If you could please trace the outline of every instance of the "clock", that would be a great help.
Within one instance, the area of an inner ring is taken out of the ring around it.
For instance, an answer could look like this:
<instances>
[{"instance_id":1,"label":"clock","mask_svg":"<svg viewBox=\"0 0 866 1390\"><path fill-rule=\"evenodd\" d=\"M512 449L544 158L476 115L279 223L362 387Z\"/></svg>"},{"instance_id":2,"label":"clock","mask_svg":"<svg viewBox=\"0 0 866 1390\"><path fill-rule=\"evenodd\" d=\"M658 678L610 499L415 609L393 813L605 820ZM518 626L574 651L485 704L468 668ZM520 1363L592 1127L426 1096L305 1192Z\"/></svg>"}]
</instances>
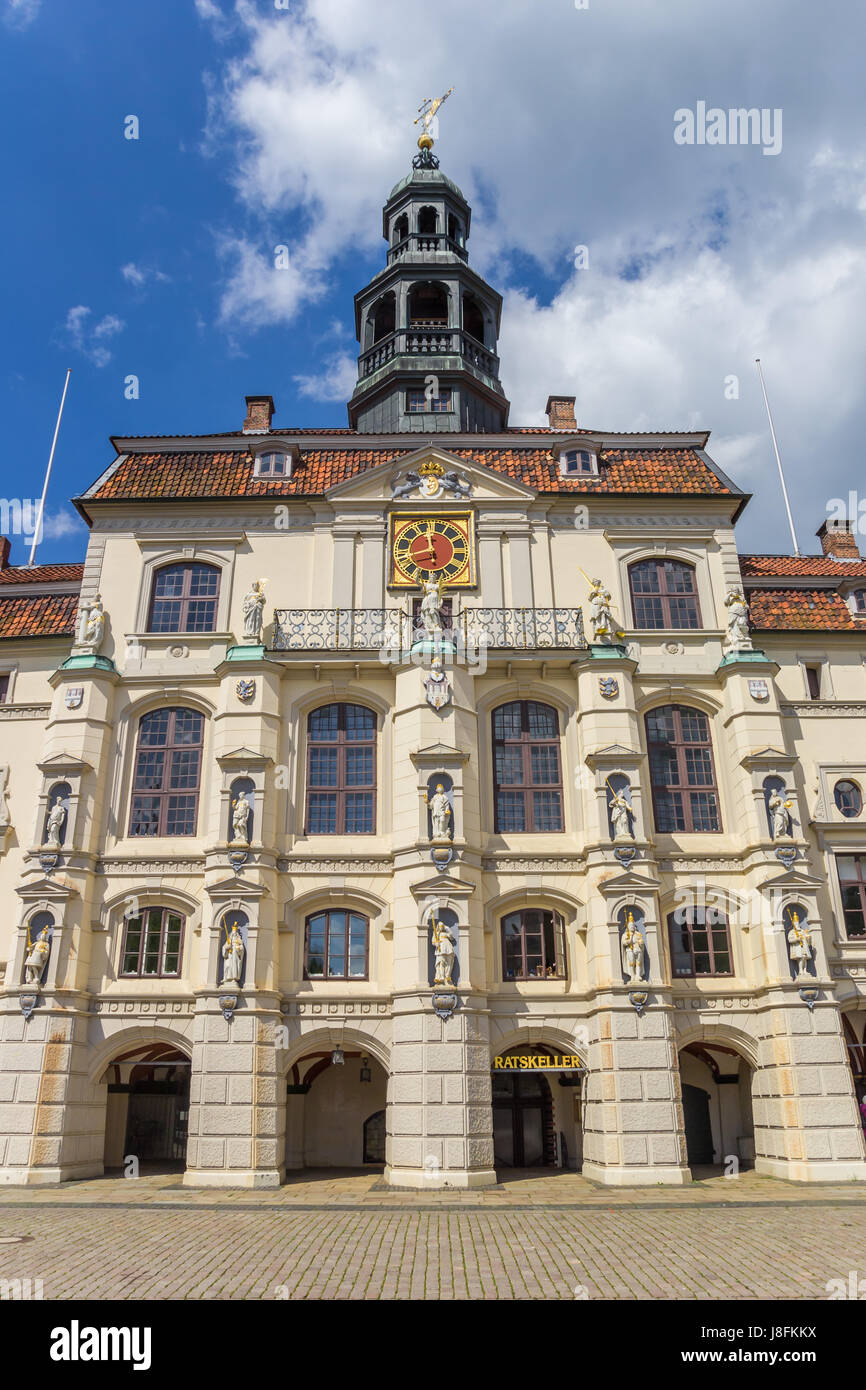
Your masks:
<instances>
[{"instance_id":1,"label":"clock","mask_svg":"<svg viewBox=\"0 0 866 1390\"><path fill-rule=\"evenodd\" d=\"M390 519L390 568L389 585L396 587L419 587L430 574L437 576L444 587L466 587L475 585L473 517L471 513L440 515L409 513L392 513Z\"/></svg>"}]
</instances>

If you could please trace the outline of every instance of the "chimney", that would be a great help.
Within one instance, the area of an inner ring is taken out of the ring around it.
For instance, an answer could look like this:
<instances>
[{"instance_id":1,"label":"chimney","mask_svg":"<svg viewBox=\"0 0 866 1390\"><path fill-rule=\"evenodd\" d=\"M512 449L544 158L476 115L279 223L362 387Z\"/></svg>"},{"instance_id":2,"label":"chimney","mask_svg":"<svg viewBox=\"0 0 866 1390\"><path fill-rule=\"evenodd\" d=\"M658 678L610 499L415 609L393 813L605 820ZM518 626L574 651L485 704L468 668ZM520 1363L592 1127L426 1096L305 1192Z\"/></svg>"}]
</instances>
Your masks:
<instances>
[{"instance_id":1,"label":"chimney","mask_svg":"<svg viewBox=\"0 0 866 1390\"><path fill-rule=\"evenodd\" d=\"M11 543L10 539L4 536L0 536L0 571L9 568L9 556L11 547Z\"/></svg>"},{"instance_id":2,"label":"chimney","mask_svg":"<svg viewBox=\"0 0 866 1390\"><path fill-rule=\"evenodd\" d=\"M243 433L247 434L256 433L265 433L269 431L274 412L274 405L273 398L269 395L245 396L247 412L243 425Z\"/></svg>"},{"instance_id":3,"label":"chimney","mask_svg":"<svg viewBox=\"0 0 866 1390\"><path fill-rule=\"evenodd\" d=\"M548 416L550 428L559 431L566 431L577 428L575 413L575 396L549 396L545 410Z\"/></svg>"},{"instance_id":4,"label":"chimney","mask_svg":"<svg viewBox=\"0 0 866 1390\"><path fill-rule=\"evenodd\" d=\"M843 521L823 522L816 533L821 542L824 555L843 560L860 560L861 557L853 524L849 520Z\"/></svg>"}]
</instances>

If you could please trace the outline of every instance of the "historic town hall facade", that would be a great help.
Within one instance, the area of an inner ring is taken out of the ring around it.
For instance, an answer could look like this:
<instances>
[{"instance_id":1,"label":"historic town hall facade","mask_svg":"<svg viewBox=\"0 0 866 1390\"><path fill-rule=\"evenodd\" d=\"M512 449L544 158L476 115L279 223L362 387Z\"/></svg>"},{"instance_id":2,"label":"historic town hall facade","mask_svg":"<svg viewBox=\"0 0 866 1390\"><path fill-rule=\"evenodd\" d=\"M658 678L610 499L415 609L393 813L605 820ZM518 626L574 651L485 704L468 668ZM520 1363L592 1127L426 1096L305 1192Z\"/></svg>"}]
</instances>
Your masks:
<instances>
[{"instance_id":1,"label":"historic town hall facade","mask_svg":"<svg viewBox=\"0 0 866 1390\"><path fill-rule=\"evenodd\" d=\"M76 503L91 528L85 563L15 567L0 553L0 1180L44 1184L147 1164L174 1164L191 1184L275 1186L295 1169L382 1163L392 1185L488 1185L505 1169L564 1164L604 1184L685 1183L700 1164L739 1164L794 1181L866 1179L859 1101L866 1083L866 567L851 529L821 527L819 556L740 556L733 526L748 499L706 453L706 433L615 434L576 422L573 397L551 396L544 429L510 424L497 355L501 298L469 265L470 208L421 140L421 151L384 206L387 263L355 298L359 371L346 428L278 428L270 396L249 396L237 429L189 437L114 438L115 457Z\"/></svg>"}]
</instances>

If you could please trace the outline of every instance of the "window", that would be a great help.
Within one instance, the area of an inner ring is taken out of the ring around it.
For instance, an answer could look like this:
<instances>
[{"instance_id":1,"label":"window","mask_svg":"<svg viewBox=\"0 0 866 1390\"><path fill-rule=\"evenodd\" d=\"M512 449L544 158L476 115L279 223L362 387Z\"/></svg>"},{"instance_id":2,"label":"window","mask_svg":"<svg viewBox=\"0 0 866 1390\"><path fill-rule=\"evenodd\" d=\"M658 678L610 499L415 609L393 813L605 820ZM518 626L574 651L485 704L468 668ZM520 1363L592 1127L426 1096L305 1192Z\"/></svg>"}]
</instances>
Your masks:
<instances>
[{"instance_id":1,"label":"window","mask_svg":"<svg viewBox=\"0 0 866 1390\"><path fill-rule=\"evenodd\" d=\"M847 818L855 817L860 815L863 803L860 789L854 782L847 780L840 780L834 786L834 798L835 804L840 813Z\"/></svg>"},{"instance_id":2,"label":"window","mask_svg":"<svg viewBox=\"0 0 866 1390\"><path fill-rule=\"evenodd\" d=\"M699 629L701 624L694 568L677 560L643 560L629 567L629 573L634 623L637 628L650 629Z\"/></svg>"},{"instance_id":3,"label":"window","mask_svg":"<svg viewBox=\"0 0 866 1390\"><path fill-rule=\"evenodd\" d=\"M340 703L320 707L310 714L307 724L308 745L307 766L307 834L375 834L376 742L376 717L372 711L362 706Z\"/></svg>"},{"instance_id":4,"label":"window","mask_svg":"<svg viewBox=\"0 0 866 1390\"><path fill-rule=\"evenodd\" d=\"M563 920L558 914L545 910L534 909L516 911L503 918L501 926L502 938L503 977L505 981L550 978L564 979L566 975Z\"/></svg>"},{"instance_id":5,"label":"window","mask_svg":"<svg viewBox=\"0 0 866 1390\"><path fill-rule=\"evenodd\" d=\"M182 633L211 632L215 630L220 578L220 571L213 566L200 563L179 563L163 567L155 573L148 630L152 633Z\"/></svg>"},{"instance_id":6,"label":"window","mask_svg":"<svg viewBox=\"0 0 866 1390\"><path fill-rule=\"evenodd\" d=\"M682 907L668 917L673 977L733 975L729 930L726 916L717 909L701 907Z\"/></svg>"},{"instance_id":7,"label":"window","mask_svg":"<svg viewBox=\"0 0 866 1390\"><path fill-rule=\"evenodd\" d=\"M199 712L184 708L165 708L146 715L140 721L134 773L129 835L138 837L195 835L198 793L200 781L204 718Z\"/></svg>"},{"instance_id":8,"label":"window","mask_svg":"<svg viewBox=\"0 0 866 1390\"><path fill-rule=\"evenodd\" d=\"M493 712L495 827L496 832L562 832L563 816L559 740L559 721L557 711L549 706L532 701L516 701L501 706Z\"/></svg>"},{"instance_id":9,"label":"window","mask_svg":"<svg viewBox=\"0 0 866 1390\"><path fill-rule=\"evenodd\" d=\"M857 613L866 613L866 589L858 589L853 592L852 596L854 611Z\"/></svg>"},{"instance_id":10,"label":"window","mask_svg":"<svg viewBox=\"0 0 866 1390\"><path fill-rule=\"evenodd\" d=\"M285 476L288 471L287 466L287 455L283 452L269 452L258 455L256 461L257 465L256 470L257 476L266 477Z\"/></svg>"},{"instance_id":11,"label":"window","mask_svg":"<svg viewBox=\"0 0 866 1390\"><path fill-rule=\"evenodd\" d=\"M836 861L842 899L845 928L848 938L858 938L866 936L866 855L838 855Z\"/></svg>"},{"instance_id":12,"label":"window","mask_svg":"<svg viewBox=\"0 0 866 1390\"><path fill-rule=\"evenodd\" d=\"M721 828L719 805L714 773L714 765L708 718L703 712L683 706L664 706L647 713L646 725L656 829L660 832L719 832Z\"/></svg>"},{"instance_id":13,"label":"window","mask_svg":"<svg viewBox=\"0 0 866 1390\"><path fill-rule=\"evenodd\" d=\"M306 920L304 973L306 979L354 979L363 980L368 978L368 953L369 923L367 918L356 913L343 910L333 910L313 914Z\"/></svg>"},{"instance_id":14,"label":"window","mask_svg":"<svg viewBox=\"0 0 866 1390\"><path fill-rule=\"evenodd\" d=\"M122 953L121 976L177 976L180 968L183 928L183 917L167 908L152 907L126 920Z\"/></svg>"},{"instance_id":15,"label":"window","mask_svg":"<svg viewBox=\"0 0 866 1390\"><path fill-rule=\"evenodd\" d=\"M821 697L821 670L820 666L808 666L805 668L808 694L810 700L819 700Z\"/></svg>"},{"instance_id":16,"label":"window","mask_svg":"<svg viewBox=\"0 0 866 1390\"><path fill-rule=\"evenodd\" d=\"M0 672L0 704L7 703L9 699L9 695L11 682L11 673L7 672Z\"/></svg>"},{"instance_id":17,"label":"window","mask_svg":"<svg viewBox=\"0 0 866 1390\"><path fill-rule=\"evenodd\" d=\"M595 470L592 455L589 450L579 449L565 451L562 456L562 468L564 473L573 475L588 474L594 474Z\"/></svg>"},{"instance_id":18,"label":"window","mask_svg":"<svg viewBox=\"0 0 866 1390\"><path fill-rule=\"evenodd\" d=\"M421 388L412 388L407 391L407 413L423 413L427 412L440 413L450 412L452 408L452 392L450 388L440 389L437 395L428 394L426 390Z\"/></svg>"}]
</instances>

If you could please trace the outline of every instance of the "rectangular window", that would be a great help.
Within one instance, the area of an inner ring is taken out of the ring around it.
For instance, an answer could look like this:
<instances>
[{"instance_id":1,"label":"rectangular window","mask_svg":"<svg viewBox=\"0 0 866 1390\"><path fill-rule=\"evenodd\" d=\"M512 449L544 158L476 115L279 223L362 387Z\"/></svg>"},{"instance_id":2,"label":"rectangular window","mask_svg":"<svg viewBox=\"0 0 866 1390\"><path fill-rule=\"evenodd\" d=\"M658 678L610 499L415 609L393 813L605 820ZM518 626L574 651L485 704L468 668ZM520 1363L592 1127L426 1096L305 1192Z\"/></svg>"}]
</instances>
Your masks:
<instances>
[{"instance_id":1,"label":"rectangular window","mask_svg":"<svg viewBox=\"0 0 866 1390\"><path fill-rule=\"evenodd\" d=\"M836 862L842 900L845 930L848 939L866 937L866 855L837 855Z\"/></svg>"},{"instance_id":2,"label":"rectangular window","mask_svg":"<svg viewBox=\"0 0 866 1390\"><path fill-rule=\"evenodd\" d=\"M504 981L536 979L566 978L565 963L564 924L559 915L547 910L535 909L513 912L502 920L502 943L503 975Z\"/></svg>"},{"instance_id":3,"label":"rectangular window","mask_svg":"<svg viewBox=\"0 0 866 1390\"><path fill-rule=\"evenodd\" d=\"M153 977L176 976L180 969L183 920L181 916L166 909L155 907L127 920L122 951L121 974L125 976Z\"/></svg>"},{"instance_id":4,"label":"rectangular window","mask_svg":"<svg viewBox=\"0 0 866 1390\"><path fill-rule=\"evenodd\" d=\"M407 391L407 413L443 413L450 412L452 408L452 392L450 388L441 389L436 395L428 394L424 388L412 388Z\"/></svg>"},{"instance_id":5,"label":"rectangular window","mask_svg":"<svg viewBox=\"0 0 866 1390\"><path fill-rule=\"evenodd\" d=\"M344 704L332 704L313 711L308 720L307 785L307 810L306 829L308 834L375 834L376 772L376 723L374 713L366 707Z\"/></svg>"},{"instance_id":6,"label":"rectangular window","mask_svg":"<svg viewBox=\"0 0 866 1390\"><path fill-rule=\"evenodd\" d=\"M368 950L369 924L367 919L359 914L344 910L334 910L315 914L307 919L305 939L305 979L368 979Z\"/></svg>"},{"instance_id":7,"label":"rectangular window","mask_svg":"<svg viewBox=\"0 0 866 1390\"><path fill-rule=\"evenodd\" d=\"M9 672L0 673L0 704L9 702L9 693L11 681L11 676Z\"/></svg>"},{"instance_id":8,"label":"rectangular window","mask_svg":"<svg viewBox=\"0 0 866 1390\"><path fill-rule=\"evenodd\" d=\"M814 700L820 700L821 696L821 670L820 666L810 666L805 667L809 699Z\"/></svg>"},{"instance_id":9,"label":"rectangular window","mask_svg":"<svg viewBox=\"0 0 866 1390\"><path fill-rule=\"evenodd\" d=\"M733 973L729 932L726 917L716 909L687 908L678 910L668 918L673 972L674 977L728 976Z\"/></svg>"},{"instance_id":10,"label":"rectangular window","mask_svg":"<svg viewBox=\"0 0 866 1390\"><path fill-rule=\"evenodd\" d=\"M701 623L694 569L686 563L669 560L647 560L631 565L629 573L634 623L636 627L647 629L700 629Z\"/></svg>"}]
</instances>

